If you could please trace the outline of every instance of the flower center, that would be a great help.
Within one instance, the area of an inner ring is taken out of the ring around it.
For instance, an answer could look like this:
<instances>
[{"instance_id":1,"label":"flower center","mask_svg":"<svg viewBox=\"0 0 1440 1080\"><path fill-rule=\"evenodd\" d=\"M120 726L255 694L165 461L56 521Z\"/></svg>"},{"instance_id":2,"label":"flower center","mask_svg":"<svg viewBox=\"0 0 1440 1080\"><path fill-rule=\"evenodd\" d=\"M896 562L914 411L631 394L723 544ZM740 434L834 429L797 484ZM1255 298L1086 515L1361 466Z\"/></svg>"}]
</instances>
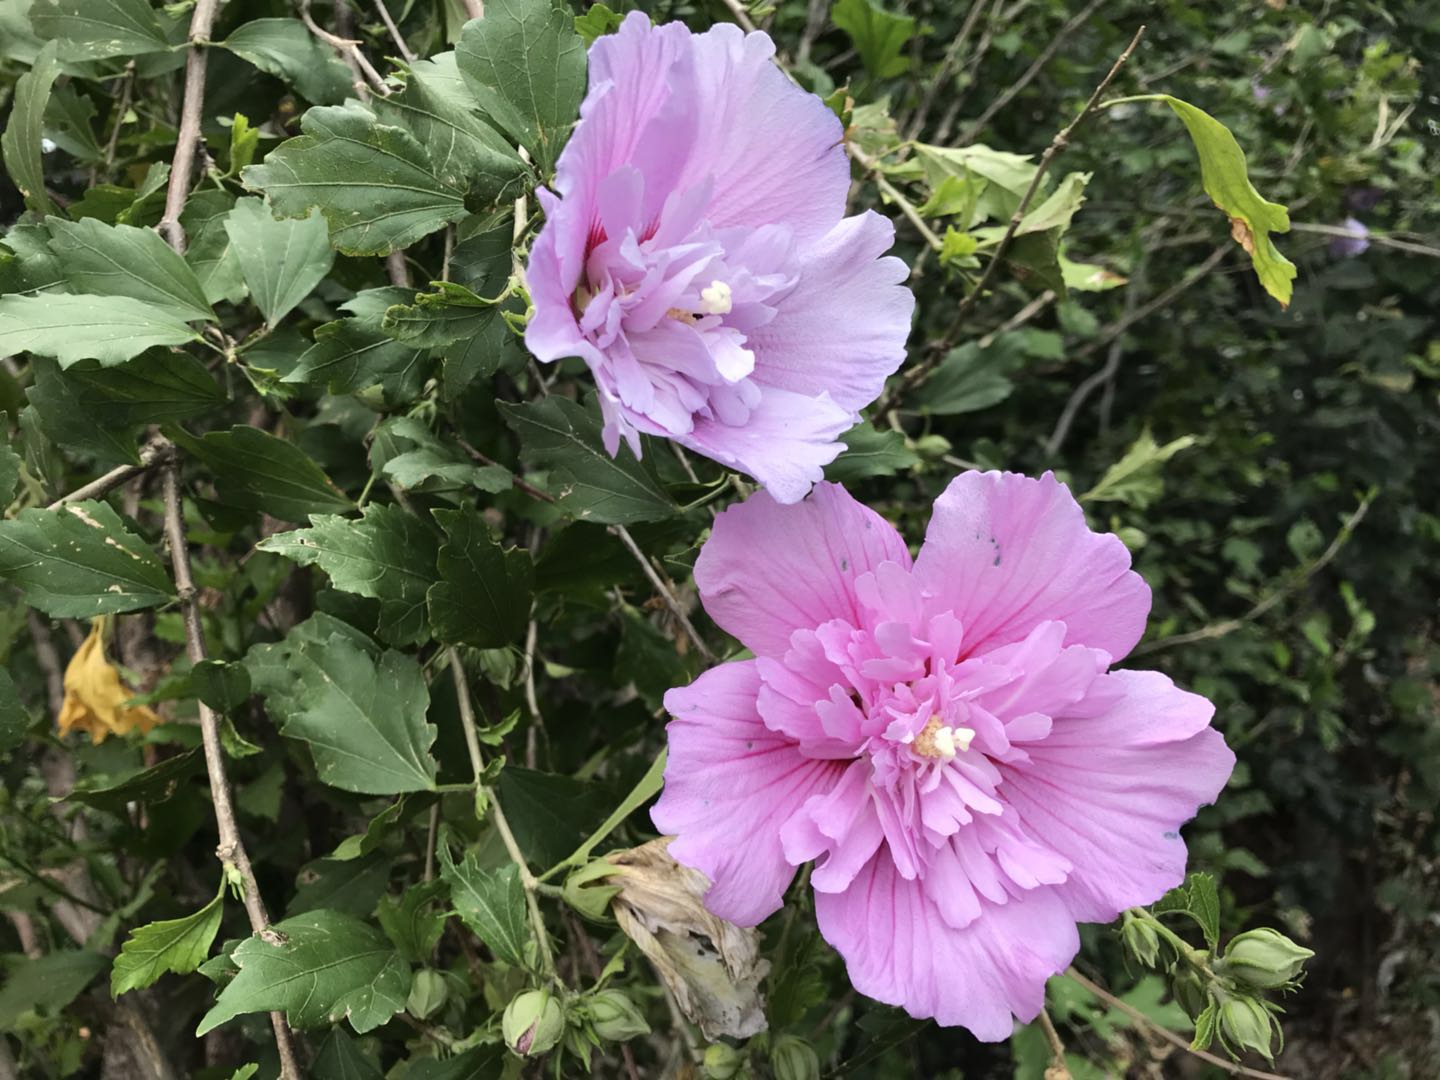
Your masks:
<instances>
[{"instance_id":1,"label":"flower center","mask_svg":"<svg viewBox=\"0 0 1440 1080\"><path fill-rule=\"evenodd\" d=\"M916 736L911 746L912 751L923 758L947 761L952 760L957 754L966 752L977 732L970 728L945 726L938 714L932 715L924 727Z\"/></svg>"},{"instance_id":2,"label":"flower center","mask_svg":"<svg viewBox=\"0 0 1440 1080\"><path fill-rule=\"evenodd\" d=\"M726 282L713 279L709 286L700 291L701 309L705 314L716 315L724 315L730 313L732 309L732 289Z\"/></svg>"}]
</instances>

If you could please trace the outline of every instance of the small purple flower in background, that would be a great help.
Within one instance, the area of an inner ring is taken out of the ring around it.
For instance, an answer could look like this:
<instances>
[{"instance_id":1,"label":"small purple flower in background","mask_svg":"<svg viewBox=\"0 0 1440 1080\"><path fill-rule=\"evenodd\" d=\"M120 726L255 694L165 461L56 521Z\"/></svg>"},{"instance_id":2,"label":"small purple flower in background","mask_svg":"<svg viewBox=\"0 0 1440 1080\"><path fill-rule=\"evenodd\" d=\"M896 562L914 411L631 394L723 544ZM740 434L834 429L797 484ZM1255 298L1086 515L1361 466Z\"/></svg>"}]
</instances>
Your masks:
<instances>
[{"instance_id":1,"label":"small purple flower in background","mask_svg":"<svg viewBox=\"0 0 1440 1080\"><path fill-rule=\"evenodd\" d=\"M1329 243L1329 251L1332 256L1338 258L1352 258L1363 254L1370 245L1368 228L1354 216L1345 218L1340 227L1346 230L1349 235L1333 237Z\"/></svg>"},{"instance_id":2,"label":"small purple flower in background","mask_svg":"<svg viewBox=\"0 0 1440 1080\"><path fill-rule=\"evenodd\" d=\"M694 572L707 613L756 657L722 664L665 697L672 716L664 793L651 814L659 829L675 835L669 853L714 882L704 901L715 914L745 927L778 910L797 866L811 860L818 927L845 959L853 986L869 996L997 1042L1042 1008L1046 978L1065 969L1079 949L1077 922L1108 922L1129 907L1153 902L1183 879L1187 853L1178 828L1224 787L1236 759L1210 724L1214 706L1155 672L1109 670L1142 636L1151 598L1118 537L1092 533L1068 489L1053 478L971 472L956 478L936 502L924 544L914 561L897 530L835 484L822 484L800 505L781 506L763 492L719 515Z\"/></svg>"},{"instance_id":3,"label":"small purple flower in background","mask_svg":"<svg viewBox=\"0 0 1440 1080\"><path fill-rule=\"evenodd\" d=\"M527 271L535 311L526 333L527 347L542 361L581 356L594 374L604 415L606 448L614 455L623 436L639 455L641 433L663 436L754 477L783 504L800 500L843 447L838 441L903 360L913 302L903 261L882 255L893 244L893 225L874 211L844 218L850 174L840 122L818 98L793 86L774 64L771 38L722 24L698 36L679 23L653 27L642 13L631 13L616 34L599 38L590 51L590 87L579 122L558 163L554 192L538 192L547 220L535 243Z\"/></svg>"}]
</instances>

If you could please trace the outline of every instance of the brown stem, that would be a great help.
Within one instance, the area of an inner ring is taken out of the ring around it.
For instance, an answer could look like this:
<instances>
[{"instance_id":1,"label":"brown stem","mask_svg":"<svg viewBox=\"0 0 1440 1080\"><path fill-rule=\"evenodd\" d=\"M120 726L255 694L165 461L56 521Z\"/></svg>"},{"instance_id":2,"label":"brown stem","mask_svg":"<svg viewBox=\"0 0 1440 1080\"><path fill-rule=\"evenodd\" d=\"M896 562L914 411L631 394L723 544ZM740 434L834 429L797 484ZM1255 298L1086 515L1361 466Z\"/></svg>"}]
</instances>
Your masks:
<instances>
[{"instance_id":1,"label":"brown stem","mask_svg":"<svg viewBox=\"0 0 1440 1080\"><path fill-rule=\"evenodd\" d=\"M1013 213L1008 226L975 287L961 303L943 340L953 340L999 270L1029 206L1039 191L1043 179L1055 157L1065 149L1073 132L1094 109L1102 95L1138 46L1146 28L1142 25L1096 88L1080 112L1054 137L1042 156L1030 184ZM894 409L902 397L926 378L944 355L943 350L936 350L924 360L912 366L899 380L893 391L887 393L876 411L877 422Z\"/></svg>"},{"instance_id":2,"label":"brown stem","mask_svg":"<svg viewBox=\"0 0 1440 1080\"><path fill-rule=\"evenodd\" d=\"M362 51L358 41L332 33L317 24L311 15L309 0L302 0L300 8L301 19L313 35L333 48L351 70L353 86L359 99L363 101L368 100L370 88L382 96L388 96L390 89ZM337 17L344 16L348 21L348 9L344 5L344 0L335 0Z\"/></svg>"},{"instance_id":3,"label":"brown stem","mask_svg":"<svg viewBox=\"0 0 1440 1080\"><path fill-rule=\"evenodd\" d=\"M484 9L483 0L462 0L462 3L470 20L484 18Z\"/></svg>"},{"instance_id":4,"label":"brown stem","mask_svg":"<svg viewBox=\"0 0 1440 1080\"><path fill-rule=\"evenodd\" d=\"M383 0L375 0L376 7L392 39L397 46L403 59L408 63L414 63L415 55L409 47L399 30Z\"/></svg>"},{"instance_id":5,"label":"brown stem","mask_svg":"<svg viewBox=\"0 0 1440 1080\"><path fill-rule=\"evenodd\" d=\"M1066 971L1066 975L1103 1002L1125 1014L1138 1026L1159 1036L1166 1041L1192 1055L1234 1076L1248 1077L1254 1080L1291 1080L1281 1075L1257 1070L1221 1058L1204 1050L1193 1049L1185 1038L1154 1022L1137 1009L1106 991L1072 967Z\"/></svg>"},{"instance_id":6,"label":"brown stem","mask_svg":"<svg viewBox=\"0 0 1440 1080\"><path fill-rule=\"evenodd\" d=\"M1089 4L1069 20L1052 39L1018 80L994 98L978 119L971 124L960 136L958 142L967 146L998 112L1002 109L1035 78L1073 31L1093 15L1105 0L1092 0Z\"/></svg>"},{"instance_id":7,"label":"brown stem","mask_svg":"<svg viewBox=\"0 0 1440 1080\"><path fill-rule=\"evenodd\" d=\"M130 479L148 470L164 456L168 443L164 440L153 440L140 449L140 463L121 465L93 481L64 495L47 506L47 510L55 510L71 503L101 497Z\"/></svg>"},{"instance_id":8,"label":"brown stem","mask_svg":"<svg viewBox=\"0 0 1440 1080\"><path fill-rule=\"evenodd\" d=\"M408 266L403 251L397 250L389 253L385 259L387 273L393 286L403 288L408 288L412 285Z\"/></svg>"},{"instance_id":9,"label":"brown stem","mask_svg":"<svg viewBox=\"0 0 1440 1080\"><path fill-rule=\"evenodd\" d=\"M203 745L219 840L216 853L229 874L232 867L241 880L243 902L253 932L266 940L274 934L247 854L239 833L226 772L216 713L202 702L197 702ZM171 447L164 461L163 488L165 511L165 532L185 630L186 652L193 666L207 657L183 518L178 453ZM288 1025L282 1012L271 1012L283 1080L298 1080L302 1076L296 1059Z\"/></svg>"},{"instance_id":10,"label":"brown stem","mask_svg":"<svg viewBox=\"0 0 1440 1080\"><path fill-rule=\"evenodd\" d=\"M927 88L920 104L906 131L906 139L911 140L917 139L922 131L939 93L953 72L965 43L987 4L987 0L973 0L962 24L951 43Z\"/></svg>"},{"instance_id":11,"label":"brown stem","mask_svg":"<svg viewBox=\"0 0 1440 1080\"><path fill-rule=\"evenodd\" d=\"M105 150L106 175L110 175L113 169L121 130L125 116L129 109L133 88L135 64L133 59L127 63L123 76L120 97L114 113L114 122Z\"/></svg>"},{"instance_id":12,"label":"brown stem","mask_svg":"<svg viewBox=\"0 0 1440 1080\"><path fill-rule=\"evenodd\" d=\"M694 627L675 594L673 584L667 582L652 565L624 525L610 525L607 530L617 537L632 555L656 590L671 613L679 623L698 652L708 664L714 664L715 657Z\"/></svg>"},{"instance_id":13,"label":"brown stem","mask_svg":"<svg viewBox=\"0 0 1440 1080\"><path fill-rule=\"evenodd\" d=\"M219 0L197 0L190 23L181 120L168 185L164 213L157 228L173 249L183 254L185 247L185 237L179 219L190 190L190 178L200 139L209 39Z\"/></svg>"},{"instance_id":14,"label":"brown stem","mask_svg":"<svg viewBox=\"0 0 1440 1080\"><path fill-rule=\"evenodd\" d=\"M1068 1080L1071 1076L1066 1061L1064 1045L1054 1025L1047 1012L1042 1008L1037 1018L1051 1050L1052 1062L1052 1069L1046 1071L1046 1078L1054 1076Z\"/></svg>"}]
</instances>

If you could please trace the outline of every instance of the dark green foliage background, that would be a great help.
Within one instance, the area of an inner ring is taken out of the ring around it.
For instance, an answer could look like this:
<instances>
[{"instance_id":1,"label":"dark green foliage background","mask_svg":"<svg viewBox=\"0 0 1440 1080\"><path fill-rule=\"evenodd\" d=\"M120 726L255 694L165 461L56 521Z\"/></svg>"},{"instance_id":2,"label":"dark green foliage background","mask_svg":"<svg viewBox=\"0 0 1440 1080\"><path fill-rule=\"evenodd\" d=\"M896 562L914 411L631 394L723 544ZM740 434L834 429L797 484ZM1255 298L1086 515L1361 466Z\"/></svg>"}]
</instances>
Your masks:
<instances>
[{"instance_id":1,"label":"dark green foliage background","mask_svg":"<svg viewBox=\"0 0 1440 1080\"><path fill-rule=\"evenodd\" d=\"M479 822L446 647L461 648L501 802L535 871L564 859L633 788L663 745L660 697L703 664L610 523L621 523L677 587L704 639L722 656L729 644L696 606L688 574L715 505L734 497L719 467L650 445L644 463L600 460L583 366L538 373L496 309L472 305L506 286L511 203L537 176L493 130L484 174L442 167L438 199L457 228L404 237L405 286L365 235L332 257L321 243L293 296L277 281L257 308L219 266L231 201L260 195L286 153L239 177L293 135L310 105L338 105L354 89L332 50L300 34L286 64L252 48L211 48L202 127L206 152L182 221L229 345L150 350L119 364L17 353L0 372L6 436L0 479L19 481L9 518L42 506L134 456L158 426L179 446L205 633L215 664L192 672L158 561L120 617L111 652L169 721L143 739L56 739L52 677L80 638L85 608L26 614L24 572L1 550L0 652L6 659L0 842L0 1031L20 1076L142 1076L128 1011L145 1016L174 1075L226 1077L248 1061L275 1072L263 1013L193 1038L214 989L202 974L171 975L112 1001L108 961L135 927L202 911L217 893L216 836L194 722L197 697L222 711L241 828L273 918L329 910L388 963L445 970L448 1000L424 1021L379 1023L364 1036L323 1023L303 1036L315 1076L448 1076L433 1059L455 1040L491 1035L524 973L479 950L446 890L471 864L507 918L506 856L488 820ZM1299 270L1288 311L1267 296L1208 198L1185 130L1162 104L1121 105L1089 117L1051 173L1093 172L1064 251L1129 283L1043 301L1044 272L1003 273L957 329L952 320L984 262L940 258L858 164L852 206L892 213L919 304L909 363L950 351L935 375L899 400L898 435L863 434L830 471L918 541L933 497L965 466L1059 473L1085 501L1094 526L1120 532L1156 596L1151 629L1136 659L1209 696L1240 763L1228 791L1188 829L1193 864L1219 880L1224 932L1273 924L1316 951L1303 991L1287 1001L1285 1074L1372 1078L1433 1075L1440 990L1440 610L1440 250L1440 4L1410 3L1204 5L1015 0L986 5L953 63L947 56L970 5L930 0L893 4L895 43L845 33L865 5L786 2L754 10L800 83L825 96L848 84L855 136L874 154L889 114L907 134L928 94L923 140L1039 155L1144 22L1149 32L1110 94L1171 93L1205 109L1235 132L1257 188L1302 227L1274 239ZM161 37L145 55L60 56L58 90L43 118L45 184L68 216L149 228L160 222L180 111L187 4L154 13ZM812 1041L828 1076L1041 1076L1048 1054L1036 1027L995 1048L852 997L799 892L766 929L771 1030ZM322 675L381 673L375 697L411 719L387 776L336 781L306 743L314 716L335 716ZM1180 1055L1059 978L1050 999L1076 1077L1180 1075ZM0 119L23 139L16 85L77 0L0 0ZM36 245L38 214L0 177L0 294L49 289L66 271ZM1089 928L1080 966L1161 1024L1189 1030L1154 976L1137 983L1110 928ZM652 972L632 950L619 977L656 1033L627 1043L643 1076L684 1052ZM580 989L624 938L543 898L563 975ZM390 0L402 34L421 58L453 48L466 14L457 0ZM154 470L109 496L116 524L160 552L161 487ZM382 74L396 50L372 4L344 15L317 1L316 23L353 35ZM262 18L298 18L282 0L229 0L212 40ZM1324 231L1354 214L1378 234L1363 256L1339 258ZM207 973L224 981L221 948L249 934L241 904L228 898ZM731 16L718 2L641 5L697 29ZM442 844L473 855L423 887L434 821ZM1194 441L1103 485L1132 446ZM519 1062L480 1050L460 1076L518 1075ZM598 850L650 838L645 812L634 813ZM934 194L923 177L896 171L890 180L917 206ZM527 700L527 604L534 595L533 703ZM595 1072L621 1076L618 1044L606 1043ZM444 272L464 290L416 301ZM231 242L270 253L258 229ZM236 113L260 134L248 152ZM952 221L923 207L937 234Z\"/></svg>"}]
</instances>

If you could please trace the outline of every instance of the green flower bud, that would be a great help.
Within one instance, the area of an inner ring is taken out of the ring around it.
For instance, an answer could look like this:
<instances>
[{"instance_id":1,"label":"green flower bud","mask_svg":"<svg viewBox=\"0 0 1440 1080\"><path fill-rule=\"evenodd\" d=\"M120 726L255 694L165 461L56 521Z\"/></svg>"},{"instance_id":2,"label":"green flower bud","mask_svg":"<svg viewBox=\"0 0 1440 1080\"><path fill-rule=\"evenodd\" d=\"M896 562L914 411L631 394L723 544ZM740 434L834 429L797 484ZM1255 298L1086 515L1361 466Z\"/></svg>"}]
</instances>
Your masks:
<instances>
[{"instance_id":1,"label":"green flower bud","mask_svg":"<svg viewBox=\"0 0 1440 1080\"><path fill-rule=\"evenodd\" d=\"M622 1041L651 1032L649 1026L632 1000L620 990L601 990L594 994L586 1004L586 1011L591 1025L597 1035L604 1039Z\"/></svg>"},{"instance_id":2,"label":"green flower bud","mask_svg":"<svg viewBox=\"0 0 1440 1080\"><path fill-rule=\"evenodd\" d=\"M1126 949L1137 962L1146 967L1154 967L1158 961L1160 941L1157 933L1148 922L1134 917L1127 913L1122 924L1122 940Z\"/></svg>"},{"instance_id":3,"label":"green flower bud","mask_svg":"<svg viewBox=\"0 0 1440 1080\"><path fill-rule=\"evenodd\" d=\"M425 1019L433 1014L443 1006L448 996L448 988L443 975L431 969L422 969L413 978L407 1004L407 1011L417 1019Z\"/></svg>"},{"instance_id":4,"label":"green flower bud","mask_svg":"<svg viewBox=\"0 0 1440 1080\"><path fill-rule=\"evenodd\" d=\"M1207 991L1206 982L1196 970L1187 964L1177 962L1169 967L1169 974L1173 996L1177 1002L1192 1019L1197 1018L1207 1005Z\"/></svg>"},{"instance_id":5,"label":"green flower bud","mask_svg":"<svg viewBox=\"0 0 1440 1080\"><path fill-rule=\"evenodd\" d=\"M1261 928L1242 933L1231 941L1222 959L1217 965L1217 970L1248 986L1259 989L1276 989L1290 984L1302 973L1304 961L1313 956L1313 951L1301 947L1271 928Z\"/></svg>"},{"instance_id":6,"label":"green flower bud","mask_svg":"<svg viewBox=\"0 0 1440 1080\"><path fill-rule=\"evenodd\" d=\"M545 990L528 990L515 997L506 1008L502 1021L502 1032L506 1045L520 1057L538 1056L552 1049L560 1040L566 1028L563 1009L552 993Z\"/></svg>"},{"instance_id":7,"label":"green flower bud","mask_svg":"<svg viewBox=\"0 0 1440 1080\"><path fill-rule=\"evenodd\" d=\"M1277 1026L1272 1016L1263 1003L1249 996L1231 996L1227 995L1220 1006L1220 1030L1222 1041L1233 1051L1253 1050L1273 1062L1271 1045Z\"/></svg>"},{"instance_id":8,"label":"green flower bud","mask_svg":"<svg viewBox=\"0 0 1440 1080\"><path fill-rule=\"evenodd\" d=\"M725 1043L714 1043L707 1047L703 1059L704 1074L707 1080L732 1080L739 1072L743 1063L743 1058L737 1050Z\"/></svg>"},{"instance_id":9,"label":"green flower bud","mask_svg":"<svg viewBox=\"0 0 1440 1080\"><path fill-rule=\"evenodd\" d=\"M913 450L920 457L928 461L937 461L952 450L952 444L942 436L931 434L921 436L913 441Z\"/></svg>"},{"instance_id":10,"label":"green flower bud","mask_svg":"<svg viewBox=\"0 0 1440 1080\"><path fill-rule=\"evenodd\" d=\"M770 1058L775 1080L818 1080L821 1072L817 1053L808 1043L794 1036L785 1035L777 1039L772 1048Z\"/></svg>"}]
</instances>

